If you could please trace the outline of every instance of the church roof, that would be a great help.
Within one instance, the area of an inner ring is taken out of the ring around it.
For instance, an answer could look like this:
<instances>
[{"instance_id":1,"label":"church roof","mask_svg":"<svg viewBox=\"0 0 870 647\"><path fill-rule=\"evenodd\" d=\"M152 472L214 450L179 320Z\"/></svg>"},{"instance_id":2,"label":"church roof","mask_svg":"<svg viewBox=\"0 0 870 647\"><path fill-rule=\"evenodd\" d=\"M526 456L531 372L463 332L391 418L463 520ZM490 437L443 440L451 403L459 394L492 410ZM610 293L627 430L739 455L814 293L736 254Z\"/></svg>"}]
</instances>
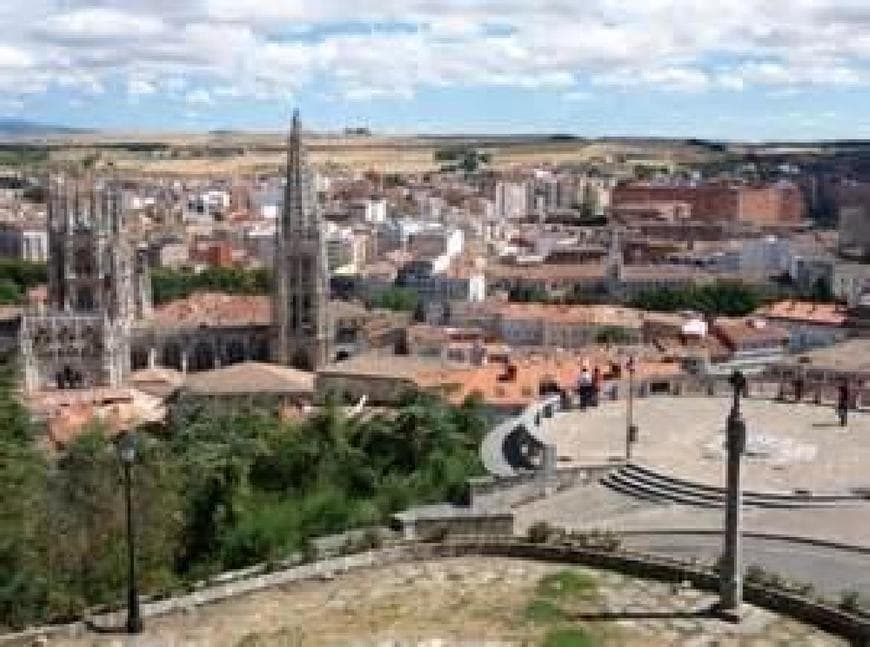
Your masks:
<instances>
[{"instance_id":1,"label":"church roof","mask_svg":"<svg viewBox=\"0 0 870 647\"><path fill-rule=\"evenodd\" d=\"M314 388L314 374L309 372L262 362L249 361L214 370L192 374L187 377L185 387L188 392L200 395L282 394L299 394L312 395Z\"/></svg>"},{"instance_id":2,"label":"church roof","mask_svg":"<svg viewBox=\"0 0 870 647\"><path fill-rule=\"evenodd\" d=\"M200 292L181 299L170 302L154 308L153 322L156 326L170 328L201 327L226 327L260 325L268 325L272 324L271 302L270 297L261 295L237 295L213 292Z\"/></svg>"}]
</instances>

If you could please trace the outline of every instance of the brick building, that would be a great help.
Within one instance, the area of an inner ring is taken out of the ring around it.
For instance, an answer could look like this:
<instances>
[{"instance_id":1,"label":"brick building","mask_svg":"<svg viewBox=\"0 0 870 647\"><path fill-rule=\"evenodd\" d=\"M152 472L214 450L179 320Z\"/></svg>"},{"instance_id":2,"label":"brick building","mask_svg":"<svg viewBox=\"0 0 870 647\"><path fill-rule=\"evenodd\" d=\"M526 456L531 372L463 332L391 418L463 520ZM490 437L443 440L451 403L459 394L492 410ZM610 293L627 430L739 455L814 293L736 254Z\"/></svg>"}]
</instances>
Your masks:
<instances>
[{"instance_id":1,"label":"brick building","mask_svg":"<svg viewBox=\"0 0 870 647\"><path fill-rule=\"evenodd\" d=\"M729 184L701 184L695 185L634 183L617 186L613 191L612 202L614 209L619 210L626 205L636 209L643 204L658 205L665 203L683 203L688 205L691 219L713 221L748 222L759 225L790 224L800 222L805 216L806 210L803 196L796 185L785 181L770 185L756 186Z\"/></svg>"}]
</instances>

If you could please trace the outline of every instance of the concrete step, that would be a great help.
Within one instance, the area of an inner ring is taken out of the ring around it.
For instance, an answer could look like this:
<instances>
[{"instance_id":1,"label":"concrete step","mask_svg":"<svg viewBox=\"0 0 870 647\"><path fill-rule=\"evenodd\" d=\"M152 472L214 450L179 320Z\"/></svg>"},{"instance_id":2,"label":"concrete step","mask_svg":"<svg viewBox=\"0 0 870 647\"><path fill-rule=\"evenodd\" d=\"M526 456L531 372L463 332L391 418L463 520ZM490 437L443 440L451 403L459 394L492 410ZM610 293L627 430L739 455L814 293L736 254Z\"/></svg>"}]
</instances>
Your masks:
<instances>
[{"instance_id":1,"label":"concrete step","mask_svg":"<svg viewBox=\"0 0 870 647\"><path fill-rule=\"evenodd\" d=\"M669 502L708 508L723 508L725 503L725 490L700 484L696 488L690 482L672 479L646 469L636 469L636 466L629 465L612 472L600 480L601 484L624 494L658 502ZM834 506L834 501L821 501L795 496L786 498L780 497L768 497L761 493L753 493L744 497L743 506L774 509L807 509Z\"/></svg>"},{"instance_id":2,"label":"concrete step","mask_svg":"<svg viewBox=\"0 0 870 647\"><path fill-rule=\"evenodd\" d=\"M660 503L678 503L700 507L713 508L721 507L722 503L714 499L673 492L669 492L664 489L654 487L635 480L620 471L616 471L603 478L601 482L605 486L610 487L630 496L640 497Z\"/></svg>"},{"instance_id":3,"label":"concrete step","mask_svg":"<svg viewBox=\"0 0 870 647\"><path fill-rule=\"evenodd\" d=\"M748 490L744 490L744 498L758 498L768 500L777 500L806 502L808 499L814 502L838 502L859 500L860 496L854 493L844 494L832 494L828 493L812 494L808 496L789 492L764 492ZM634 463L625 465L626 470L647 475L659 481L666 481L678 486L688 487L693 490L702 490L714 493L718 493L724 496L725 488L690 481L652 470L645 466Z\"/></svg>"},{"instance_id":4,"label":"concrete step","mask_svg":"<svg viewBox=\"0 0 870 647\"><path fill-rule=\"evenodd\" d=\"M665 493L702 499L724 505L726 495L724 489L715 489L707 487L695 487L685 482L677 483L651 472L631 469L627 466L622 473L622 477L628 480ZM827 507L833 504L828 501L817 501L800 497L782 498L771 498L759 493L744 493L743 500L744 505L766 508L786 508Z\"/></svg>"}]
</instances>

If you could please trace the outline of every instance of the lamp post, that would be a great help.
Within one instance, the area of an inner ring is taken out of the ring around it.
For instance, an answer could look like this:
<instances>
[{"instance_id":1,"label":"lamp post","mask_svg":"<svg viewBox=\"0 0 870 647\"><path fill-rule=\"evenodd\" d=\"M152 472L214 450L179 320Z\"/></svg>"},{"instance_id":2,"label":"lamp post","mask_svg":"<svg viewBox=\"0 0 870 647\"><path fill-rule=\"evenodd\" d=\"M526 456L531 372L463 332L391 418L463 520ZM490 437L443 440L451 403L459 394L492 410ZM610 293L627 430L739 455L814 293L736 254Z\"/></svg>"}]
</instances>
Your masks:
<instances>
[{"instance_id":1,"label":"lamp post","mask_svg":"<svg viewBox=\"0 0 870 647\"><path fill-rule=\"evenodd\" d=\"M627 399L626 430L626 438L625 457L626 461L631 461L632 443L636 441L638 432L637 427L634 423L633 418L634 379L636 367L635 357L631 355L627 363L627 368L629 375L629 381Z\"/></svg>"},{"instance_id":2,"label":"lamp post","mask_svg":"<svg viewBox=\"0 0 870 647\"><path fill-rule=\"evenodd\" d=\"M739 371L734 371L729 381L733 391L732 407L727 420L726 432L727 454L726 508L723 558L720 573L720 611L727 617L733 620L739 620L742 601L742 561L741 528L742 492L740 480L741 458L745 449L746 435L746 426L740 411L740 397L746 393L746 377Z\"/></svg>"},{"instance_id":3,"label":"lamp post","mask_svg":"<svg viewBox=\"0 0 870 647\"><path fill-rule=\"evenodd\" d=\"M136 581L135 560L135 538L131 492L132 488L131 470L136 459L137 439L134 432L126 432L119 439L117 445L119 457L123 466L126 507L127 539L128 551L128 612L126 626L127 633L136 634L142 632L142 627Z\"/></svg>"}]
</instances>

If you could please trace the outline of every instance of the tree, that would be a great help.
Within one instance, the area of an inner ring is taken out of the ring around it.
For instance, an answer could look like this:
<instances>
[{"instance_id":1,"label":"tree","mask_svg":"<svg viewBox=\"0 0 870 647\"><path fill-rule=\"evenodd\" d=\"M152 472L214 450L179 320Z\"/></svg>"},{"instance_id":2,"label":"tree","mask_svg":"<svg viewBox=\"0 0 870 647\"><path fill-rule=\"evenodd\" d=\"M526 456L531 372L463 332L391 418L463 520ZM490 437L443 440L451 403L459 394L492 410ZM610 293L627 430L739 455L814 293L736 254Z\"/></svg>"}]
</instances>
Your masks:
<instances>
[{"instance_id":1,"label":"tree","mask_svg":"<svg viewBox=\"0 0 870 647\"><path fill-rule=\"evenodd\" d=\"M595 338L596 343L603 344L620 344L630 342L632 338L628 331L624 327L618 326L602 326L597 332Z\"/></svg>"},{"instance_id":2,"label":"tree","mask_svg":"<svg viewBox=\"0 0 870 647\"><path fill-rule=\"evenodd\" d=\"M248 269L232 267L209 268L197 273L189 270L175 270L167 268L160 268L153 271L151 277L153 298L156 305L177 299L184 298L197 291L214 291L235 294L244 294L251 295L268 294L271 288L271 273L266 269Z\"/></svg>"},{"instance_id":3,"label":"tree","mask_svg":"<svg viewBox=\"0 0 870 647\"><path fill-rule=\"evenodd\" d=\"M820 276L813 282L810 294L810 298L815 301L822 302L830 302L834 300L834 295L832 289L830 280L823 276Z\"/></svg>"},{"instance_id":4,"label":"tree","mask_svg":"<svg viewBox=\"0 0 870 647\"><path fill-rule=\"evenodd\" d=\"M395 311L406 312L415 312L419 305L420 301L417 291L411 288L396 286L391 286L376 293L371 300L372 306Z\"/></svg>"},{"instance_id":5,"label":"tree","mask_svg":"<svg viewBox=\"0 0 870 647\"><path fill-rule=\"evenodd\" d=\"M329 401L304 421L282 421L274 412L252 405L216 408L185 400L176 404L163 434L142 434L137 462L133 471L139 572L143 593L163 591L219 571L279 558L302 549L312 537L382 522L394 511L417 503L459 499L464 495L467 478L482 471L477 448L488 426L479 398L471 398L456 408L429 394L409 393L396 411L351 415L337 401ZM56 456L45 455L35 442L36 434L12 391L12 371L0 372L0 549L0 627L19 627L28 623L77 618L86 606L122 601L125 573L125 537L122 470L106 430L95 424Z\"/></svg>"},{"instance_id":6,"label":"tree","mask_svg":"<svg viewBox=\"0 0 870 647\"><path fill-rule=\"evenodd\" d=\"M28 289L40 284L44 284L47 280L47 269L45 264L15 259L0 259L0 304L17 304L22 302L25 294Z\"/></svg>"},{"instance_id":7,"label":"tree","mask_svg":"<svg viewBox=\"0 0 870 647\"><path fill-rule=\"evenodd\" d=\"M756 310L762 304L762 295L755 288L739 282L731 281L719 281L711 285L697 286L691 285L683 287L660 287L644 290L631 300L631 305L638 308L656 311L695 310L711 316L725 315L732 316L743 316Z\"/></svg>"}]
</instances>

